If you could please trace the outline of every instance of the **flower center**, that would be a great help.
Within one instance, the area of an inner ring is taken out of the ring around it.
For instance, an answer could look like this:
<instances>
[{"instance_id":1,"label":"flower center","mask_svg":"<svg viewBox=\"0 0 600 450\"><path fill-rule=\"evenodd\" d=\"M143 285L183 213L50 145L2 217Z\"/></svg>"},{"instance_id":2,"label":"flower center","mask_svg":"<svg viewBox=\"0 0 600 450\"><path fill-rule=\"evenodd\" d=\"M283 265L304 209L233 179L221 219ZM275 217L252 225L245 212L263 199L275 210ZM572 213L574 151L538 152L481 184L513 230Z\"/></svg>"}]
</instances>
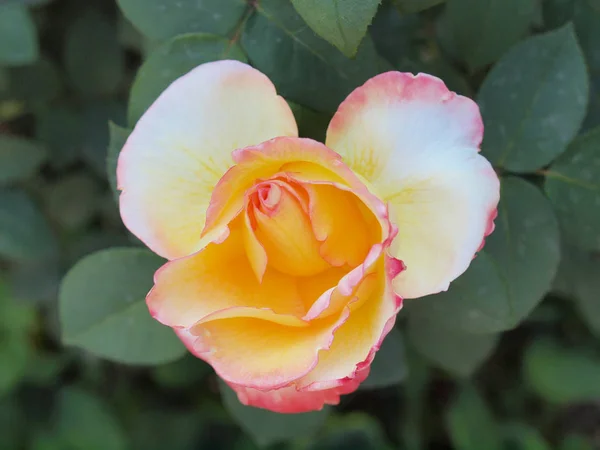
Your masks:
<instances>
[{"instance_id":1,"label":"flower center","mask_svg":"<svg viewBox=\"0 0 600 450\"><path fill-rule=\"evenodd\" d=\"M316 239L311 223L309 215L307 195L303 188L299 185L282 180L275 179L263 182L257 185L248 205L250 219L254 229L254 233L266 252L268 266L287 274L297 276L315 275L327 269L331 266L323 259L320 253L321 242Z\"/></svg>"},{"instance_id":2,"label":"flower center","mask_svg":"<svg viewBox=\"0 0 600 450\"><path fill-rule=\"evenodd\" d=\"M271 211L279 204L282 195L281 188L278 184L272 183L266 182L268 183L262 183L257 187L257 191L258 199L260 203L260 208L262 212Z\"/></svg>"}]
</instances>

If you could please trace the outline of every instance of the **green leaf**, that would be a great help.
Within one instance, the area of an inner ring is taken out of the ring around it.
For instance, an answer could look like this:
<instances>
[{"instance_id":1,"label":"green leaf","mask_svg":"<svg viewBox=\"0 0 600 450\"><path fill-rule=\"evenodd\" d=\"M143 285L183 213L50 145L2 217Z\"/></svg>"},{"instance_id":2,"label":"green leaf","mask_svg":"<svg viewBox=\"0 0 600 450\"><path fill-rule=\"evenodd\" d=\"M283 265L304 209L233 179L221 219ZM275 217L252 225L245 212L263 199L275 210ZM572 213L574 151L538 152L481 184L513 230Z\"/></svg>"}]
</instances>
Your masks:
<instances>
[{"instance_id":1,"label":"green leaf","mask_svg":"<svg viewBox=\"0 0 600 450\"><path fill-rule=\"evenodd\" d=\"M117 21L118 34L118 38L121 45L128 50L134 51L144 56L149 47L156 45L156 43L148 39L143 35L139 31L130 21L125 18L123 14L119 14Z\"/></svg>"},{"instance_id":2,"label":"green leaf","mask_svg":"<svg viewBox=\"0 0 600 450\"><path fill-rule=\"evenodd\" d=\"M594 128L600 126L600 68L595 71L591 71L590 88L590 96L588 108L588 113L582 128L584 132Z\"/></svg>"},{"instance_id":3,"label":"green leaf","mask_svg":"<svg viewBox=\"0 0 600 450\"><path fill-rule=\"evenodd\" d=\"M405 14L418 12L432 7L442 3L446 0L393 0L401 13Z\"/></svg>"},{"instance_id":4,"label":"green leaf","mask_svg":"<svg viewBox=\"0 0 600 450\"><path fill-rule=\"evenodd\" d=\"M597 0L581 0L574 3L573 20L582 49L587 58L588 64L592 72L600 73L600 57L598 54L598 47L600 44L600 28L597 26L600 19L600 5Z\"/></svg>"},{"instance_id":5,"label":"green leaf","mask_svg":"<svg viewBox=\"0 0 600 450\"><path fill-rule=\"evenodd\" d=\"M94 216L99 210L101 198L101 193L100 186L96 183L94 179L82 173L76 173L76 174L65 176L50 186L47 192L45 205L49 216L52 220L63 228L69 230L75 230L81 228L90 223Z\"/></svg>"},{"instance_id":6,"label":"green leaf","mask_svg":"<svg viewBox=\"0 0 600 450\"><path fill-rule=\"evenodd\" d=\"M571 24L553 32L533 37L519 44L506 54L487 76L478 96L486 131L483 144L483 154L496 165L515 172L531 172L546 165L564 151L579 129L586 112L588 93L588 83L585 63Z\"/></svg>"},{"instance_id":7,"label":"green leaf","mask_svg":"<svg viewBox=\"0 0 600 450\"><path fill-rule=\"evenodd\" d=\"M543 2L544 8L544 17L548 28L554 28L564 24L568 21L572 21L578 36L578 41L586 57L590 79L590 96L587 116L583 126L584 131L600 125L600 57L597 50L600 46L600 29L598 25L600 18L600 7L596 0L546 0Z\"/></svg>"},{"instance_id":8,"label":"green leaf","mask_svg":"<svg viewBox=\"0 0 600 450\"><path fill-rule=\"evenodd\" d=\"M29 333L35 325L36 315L35 310L30 305L26 305L16 302L4 281L0 279L0 328L5 332L10 334L14 333L20 335L25 335Z\"/></svg>"},{"instance_id":9,"label":"green leaf","mask_svg":"<svg viewBox=\"0 0 600 450\"><path fill-rule=\"evenodd\" d=\"M177 1L165 0L116 0L123 13L144 35L153 40L164 40L181 34L203 32L224 35L228 34L236 25L241 18L248 5L244 0L181 0Z\"/></svg>"},{"instance_id":10,"label":"green leaf","mask_svg":"<svg viewBox=\"0 0 600 450\"><path fill-rule=\"evenodd\" d=\"M546 176L545 189L548 196L556 209L561 226L569 241L585 249L600 251L600 161L598 149L600 148L600 126L572 142L566 153L556 160L548 170L544 172Z\"/></svg>"},{"instance_id":11,"label":"green leaf","mask_svg":"<svg viewBox=\"0 0 600 450\"><path fill-rule=\"evenodd\" d=\"M533 342L525 352L523 364L524 378L531 388L541 397L550 403L564 404L594 400L600 397L600 359L578 348L565 348L553 341L541 338Z\"/></svg>"},{"instance_id":12,"label":"green leaf","mask_svg":"<svg viewBox=\"0 0 600 450\"><path fill-rule=\"evenodd\" d=\"M378 421L372 417L363 413L352 413L341 416L332 416L328 421L325 428L317 439L313 439L314 442L306 446L306 450L388 450L392 449L386 441L385 435Z\"/></svg>"},{"instance_id":13,"label":"green leaf","mask_svg":"<svg viewBox=\"0 0 600 450\"><path fill-rule=\"evenodd\" d=\"M588 113L584 125L585 130L595 127L600 126L600 56L598 50L600 47L600 28L598 24L600 20L600 5L597 0L580 0L575 3L573 21L578 35L579 41L586 58L590 75L590 101L588 109Z\"/></svg>"},{"instance_id":14,"label":"green leaf","mask_svg":"<svg viewBox=\"0 0 600 450\"><path fill-rule=\"evenodd\" d=\"M50 151L50 157L49 164L56 169L62 169L74 163L81 154L81 150L83 143L82 126L83 126L81 117L76 111L71 108L60 106L40 110L36 116L36 124L35 137L47 145Z\"/></svg>"},{"instance_id":15,"label":"green leaf","mask_svg":"<svg viewBox=\"0 0 600 450\"><path fill-rule=\"evenodd\" d=\"M256 4L256 12L249 18L242 36L242 45L253 65L268 76L276 86L279 93L288 99L318 111L335 111L341 102L350 92L383 69L382 60L377 54L370 38L365 38L361 44L355 59L349 59L328 43L315 35L296 12L290 2L277 0L262 0Z\"/></svg>"},{"instance_id":16,"label":"green leaf","mask_svg":"<svg viewBox=\"0 0 600 450\"><path fill-rule=\"evenodd\" d=\"M27 426L22 413L20 404L16 401L15 397L10 397L7 399L0 399L0 436L2 436L2 444L8 450L19 449L21 446L21 435Z\"/></svg>"},{"instance_id":17,"label":"green leaf","mask_svg":"<svg viewBox=\"0 0 600 450\"><path fill-rule=\"evenodd\" d=\"M36 7L43 6L52 2L56 0L4 0L5 3L11 3L29 6Z\"/></svg>"},{"instance_id":18,"label":"green leaf","mask_svg":"<svg viewBox=\"0 0 600 450\"><path fill-rule=\"evenodd\" d=\"M405 400L405 420L398 429L397 435L399 440L403 442L406 450L424 450L425 433L423 433L423 411L428 408L425 396L428 395L428 389L430 385L432 369L414 350L412 346L407 345L407 359L409 364L410 372L403 386L403 392Z\"/></svg>"},{"instance_id":19,"label":"green leaf","mask_svg":"<svg viewBox=\"0 0 600 450\"><path fill-rule=\"evenodd\" d=\"M33 63L39 56L39 52L37 31L32 18L25 6L14 4L0 4L0 65L13 66L23 65Z\"/></svg>"},{"instance_id":20,"label":"green leaf","mask_svg":"<svg viewBox=\"0 0 600 450\"><path fill-rule=\"evenodd\" d=\"M369 376L360 386L363 389L380 388L398 384L404 380L408 373L407 364L405 359L405 355L403 338L399 330L394 328L389 333L384 340L372 363Z\"/></svg>"},{"instance_id":21,"label":"green leaf","mask_svg":"<svg viewBox=\"0 0 600 450\"><path fill-rule=\"evenodd\" d=\"M558 448L560 450L594 450L595 448L593 444L589 440L582 436L572 434L565 437Z\"/></svg>"},{"instance_id":22,"label":"green leaf","mask_svg":"<svg viewBox=\"0 0 600 450\"><path fill-rule=\"evenodd\" d=\"M26 382L41 387L53 387L59 381L58 378L67 365L70 359L68 355L64 353L49 353L38 351L29 359L29 361L25 378Z\"/></svg>"},{"instance_id":23,"label":"green leaf","mask_svg":"<svg viewBox=\"0 0 600 450\"><path fill-rule=\"evenodd\" d=\"M469 333L493 333L514 328L528 315L550 289L560 258L558 224L549 202L536 187L519 178L509 177L501 181L501 192L495 231L488 237L483 251L474 259L466 273L453 282L448 291L421 299L417 302L406 302L409 313L432 321L440 326Z\"/></svg>"},{"instance_id":24,"label":"green leaf","mask_svg":"<svg viewBox=\"0 0 600 450\"><path fill-rule=\"evenodd\" d=\"M553 450L538 430L523 423L510 423L502 427L504 439L510 446L506 448L517 450Z\"/></svg>"},{"instance_id":25,"label":"green leaf","mask_svg":"<svg viewBox=\"0 0 600 450\"><path fill-rule=\"evenodd\" d=\"M33 354L33 350L27 341L25 337L17 335L10 335L8 336L3 336L2 342L0 342L0 399L12 391L26 374L29 360ZM0 333L4 334L4 330L0 329Z\"/></svg>"},{"instance_id":26,"label":"green leaf","mask_svg":"<svg viewBox=\"0 0 600 450\"><path fill-rule=\"evenodd\" d=\"M57 243L45 219L36 206L24 192L16 190L0 190L0 255L18 261L29 261L50 256L57 252Z\"/></svg>"},{"instance_id":27,"label":"green leaf","mask_svg":"<svg viewBox=\"0 0 600 450\"><path fill-rule=\"evenodd\" d=\"M159 268L163 260L147 250L128 248L102 250L86 257L72 268L62 282L59 299L63 343L74 345L97 355L111 360L133 364L160 364L178 359L187 352L172 330L156 321L150 316L145 301L145 296L152 286L154 272Z\"/></svg>"},{"instance_id":28,"label":"green leaf","mask_svg":"<svg viewBox=\"0 0 600 450\"><path fill-rule=\"evenodd\" d=\"M10 83L11 95L18 100L22 100L33 108L36 108L46 104L57 97L61 93L62 87L62 83L58 69L54 63L49 59L43 57L31 65L13 68L10 72Z\"/></svg>"},{"instance_id":29,"label":"green leaf","mask_svg":"<svg viewBox=\"0 0 600 450\"><path fill-rule=\"evenodd\" d=\"M82 151L82 156L84 160L97 175L103 178L106 178L106 168L107 150L109 143L109 122L120 124L126 123L126 106L124 103L112 101L101 101L97 102L92 102L86 105L82 113L84 135Z\"/></svg>"},{"instance_id":30,"label":"green leaf","mask_svg":"<svg viewBox=\"0 0 600 450\"><path fill-rule=\"evenodd\" d=\"M549 202L538 188L520 178L509 177L502 179L501 197L495 231L486 240L485 250L493 259L500 277L506 284L505 289L508 300L506 312L512 327L516 326L534 309L551 287L560 259L559 233L557 220Z\"/></svg>"},{"instance_id":31,"label":"green leaf","mask_svg":"<svg viewBox=\"0 0 600 450\"><path fill-rule=\"evenodd\" d=\"M569 246L563 246L563 255L555 284L554 289L572 298L579 312L582 319L596 335L600 337L600 303L598 300L598 292L600 292L600 279L597 275L600 271L600 255L594 253L584 252L577 248Z\"/></svg>"},{"instance_id":32,"label":"green leaf","mask_svg":"<svg viewBox=\"0 0 600 450\"><path fill-rule=\"evenodd\" d=\"M199 65L211 61L227 59L233 59L246 62L246 58L239 44L230 42L228 39L218 36L200 33L177 36L169 40L151 52L137 74L130 93L128 117L129 124L133 127L145 111L168 86L175 80Z\"/></svg>"},{"instance_id":33,"label":"green leaf","mask_svg":"<svg viewBox=\"0 0 600 450\"><path fill-rule=\"evenodd\" d=\"M297 123L300 137L307 137L315 140L319 142L325 142L326 132L332 116L330 114L313 111L309 108L303 106L290 101L287 102L293 113Z\"/></svg>"},{"instance_id":34,"label":"green leaf","mask_svg":"<svg viewBox=\"0 0 600 450\"><path fill-rule=\"evenodd\" d=\"M66 445L61 436L58 436L54 433L50 431L45 428L40 428L35 430L30 439L31 445L27 448L30 450L65 450Z\"/></svg>"},{"instance_id":35,"label":"green leaf","mask_svg":"<svg viewBox=\"0 0 600 450\"><path fill-rule=\"evenodd\" d=\"M290 440L301 437L309 437L317 432L329 414L330 409L326 407L320 411L297 414L282 414L243 405L239 401L235 392L219 379L220 390L224 404L226 408L241 428L260 446L266 446L276 443Z\"/></svg>"},{"instance_id":36,"label":"green leaf","mask_svg":"<svg viewBox=\"0 0 600 450\"><path fill-rule=\"evenodd\" d=\"M11 297L7 287L0 278L0 399L17 385L26 374L29 362L33 354L33 348L29 341L29 334L35 325L35 311L31 306L19 304Z\"/></svg>"},{"instance_id":37,"label":"green leaf","mask_svg":"<svg viewBox=\"0 0 600 450\"><path fill-rule=\"evenodd\" d=\"M16 264L9 270L9 278L12 294L14 298L25 303L34 304L52 304L56 301L61 273L61 265L57 253L46 258L38 259L25 263Z\"/></svg>"},{"instance_id":38,"label":"green leaf","mask_svg":"<svg viewBox=\"0 0 600 450\"><path fill-rule=\"evenodd\" d=\"M132 450L187 450L196 449L200 450L204 448L197 445L199 439L205 432L202 414L197 411L192 412L164 409L153 411L149 411L144 408L143 412L136 416L132 431L133 443ZM155 432L161 429L160 433Z\"/></svg>"},{"instance_id":39,"label":"green leaf","mask_svg":"<svg viewBox=\"0 0 600 450\"><path fill-rule=\"evenodd\" d=\"M116 199L119 197L119 192L117 189L117 184L116 173L119 154L130 134L132 130L121 127L111 122L109 124L109 144L107 154L106 167L108 180L111 188Z\"/></svg>"},{"instance_id":40,"label":"green leaf","mask_svg":"<svg viewBox=\"0 0 600 450\"><path fill-rule=\"evenodd\" d=\"M328 0L291 0L296 10L308 25L320 36L336 47L348 57L354 57L362 40L367 33L367 29L376 13L381 0L352 0L348 1Z\"/></svg>"},{"instance_id":41,"label":"green leaf","mask_svg":"<svg viewBox=\"0 0 600 450\"><path fill-rule=\"evenodd\" d=\"M459 55L467 64L472 72L477 70L495 61L499 58L525 35L532 22L535 10L535 0L447 0L445 21L453 43Z\"/></svg>"},{"instance_id":42,"label":"green leaf","mask_svg":"<svg viewBox=\"0 0 600 450\"><path fill-rule=\"evenodd\" d=\"M74 20L67 29L64 53L66 71L72 86L83 96L87 97L109 95L116 92L124 76L125 64L125 55L117 40L116 27L101 14L91 11Z\"/></svg>"},{"instance_id":43,"label":"green leaf","mask_svg":"<svg viewBox=\"0 0 600 450\"><path fill-rule=\"evenodd\" d=\"M544 23L550 29L561 27L571 20L573 16L575 5L575 0L546 0L542 2Z\"/></svg>"},{"instance_id":44,"label":"green leaf","mask_svg":"<svg viewBox=\"0 0 600 450\"><path fill-rule=\"evenodd\" d=\"M34 175L42 164L46 161L48 155L46 149L40 144L31 140L8 135L0 135L0 184L6 184L27 179Z\"/></svg>"},{"instance_id":45,"label":"green leaf","mask_svg":"<svg viewBox=\"0 0 600 450\"><path fill-rule=\"evenodd\" d=\"M492 413L482 397L473 387L467 386L460 393L457 399L454 400L446 414L446 426L453 444L453 448L457 450L502 450L502 444L498 428Z\"/></svg>"},{"instance_id":46,"label":"green leaf","mask_svg":"<svg viewBox=\"0 0 600 450\"><path fill-rule=\"evenodd\" d=\"M212 370L208 364L190 354L177 361L155 367L152 371L152 375L155 381L166 388L173 389L189 387L196 385L202 381Z\"/></svg>"},{"instance_id":47,"label":"green leaf","mask_svg":"<svg viewBox=\"0 0 600 450\"><path fill-rule=\"evenodd\" d=\"M4 100L8 95L9 86L10 82L9 77L9 72L8 68L5 68L0 66L0 100Z\"/></svg>"},{"instance_id":48,"label":"green leaf","mask_svg":"<svg viewBox=\"0 0 600 450\"><path fill-rule=\"evenodd\" d=\"M69 265L72 265L85 256L100 250L113 247L121 247L130 245L131 243L128 236L119 231L102 231L92 230L81 234L74 234L67 244L65 259ZM115 206L113 201L111 206Z\"/></svg>"},{"instance_id":49,"label":"green leaf","mask_svg":"<svg viewBox=\"0 0 600 450\"><path fill-rule=\"evenodd\" d=\"M49 163L53 168L62 169L74 163L81 154L83 143L83 126L82 119L76 110L67 107L59 106L57 107L50 107L40 110L36 116L36 138L44 143L49 147L50 153L50 158Z\"/></svg>"},{"instance_id":50,"label":"green leaf","mask_svg":"<svg viewBox=\"0 0 600 450\"><path fill-rule=\"evenodd\" d=\"M397 7L390 1L383 1L369 29L369 33L373 40L379 54L396 67L402 67L405 60L414 60L418 59L419 48L417 44L418 40L417 35L420 25L419 16L414 14L401 14Z\"/></svg>"},{"instance_id":51,"label":"green leaf","mask_svg":"<svg viewBox=\"0 0 600 450\"><path fill-rule=\"evenodd\" d=\"M456 330L450 330L426 318L415 315L409 315L408 330L408 336L415 349L434 364L439 367L458 377L469 377L480 367L491 354L495 348L499 338L499 334L480 334L476 335Z\"/></svg>"},{"instance_id":52,"label":"green leaf","mask_svg":"<svg viewBox=\"0 0 600 450\"><path fill-rule=\"evenodd\" d=\"M68 448L92 450L125 450L128 446L123 430L110 410L101 399L77 388L65 388L60 393L58 401L58 407L56 431L62 438Z\"/></svg>"}]
</instances>

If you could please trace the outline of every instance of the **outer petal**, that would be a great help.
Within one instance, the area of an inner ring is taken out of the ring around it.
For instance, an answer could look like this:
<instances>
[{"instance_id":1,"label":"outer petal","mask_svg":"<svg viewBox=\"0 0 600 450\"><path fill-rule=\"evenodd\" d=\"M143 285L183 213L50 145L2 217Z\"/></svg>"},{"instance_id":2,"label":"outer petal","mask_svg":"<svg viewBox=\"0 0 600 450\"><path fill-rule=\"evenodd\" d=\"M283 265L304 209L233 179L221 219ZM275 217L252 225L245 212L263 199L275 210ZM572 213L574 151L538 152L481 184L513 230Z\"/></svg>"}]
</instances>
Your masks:
<instances>
[{"instance_id":1,"label":"outer petal","mask_svg":"<svg viewBox=\"0 0 600 450\"><path fill-rule=\"evenodd\" d=\"M450 92L441 80L428 75L416 75L390 72L375 77L353 92L342 104L332 120L327 133L327 145L342 155L345 162L369 182L380 197L389 202L392 221L399 227L399 233L392 247L392 254L406 263L407 270L400 275L395 284L398 294L405 298L415 298L448 289L449 283L465 271L486 235L492 231L499 195L499 182L490 164L477 153L482 138L483 126L477 105L471 100Z\"/></svg>"},{"instance_id":2,"label":"outer petal","mask_svg":"<svg viewBox=\"0 0 600 450\"><path fill-rule=\"evenodd\" d=\"M316 366L319 351L331 347L335 330L347 320L350 311L346 310L342 314L311 322L307 327L290 326L252 317L239 317L205 322L188 329L175 330L184 343L193 354L209 363L221 378L230 383L263 390L279 389L309 373Z\"/></svg>"},{"instance_id":3,"label":"outer petal","mask_svg":"<svg viewBox=\"0 0 600 450\"><path fill-rule=\"evenodd\" d=\"M169 259L190 255L201 248L200 235L203 228L212 190L222 176L233 163L231 156L233 150L260 143L277 136L297 136L297 128L293 115L285 100L277 95L274 87L267 77L249 66L236 61L219 61L201 65L171 84L140 119L120 154L117 172L118 187L123 191L120 199L121 215L126 226L155 252Z\"/></svg>"},{"instance_id":4,"label":"outer petal","mask_svg":"<svg viewBox=\"0 0 600 450\"><path fill-rule=\"evenodd\" d=\"M341 386L335 388L318 391L300 391L293 385L288 386L275 390L263 391L246 387L240 385L230 384L230 387L236 392L241 403L248 405L266 409L280 413L299 413L313 411L322 409L326 405L337 405L340 400L340 395L348 394L356 390L362 381L368 377L370 367L368 366L357 373L356 377Z\"/></svg>"},{"instance_id":5,"label":"outer petal","mask_svg":"<svg viewBox=\"0 0 600 450\"><path fill-rule=\"evenodd\" d=\"M241 216L232 226L232 231L222 244L212 243L196 254L166 263L155 275L155 286L148 295L147 302L151 314L163 324L174 327L187 328L220 311L233 309L240 316L248 316L248 310L243 315L238 308L265 309L275 314L302 317L306 309L294 278L267 268L261 283L256 277L244 252L241 222ZM276 317L270 320L278 321Z\"/></svg>"},{"instance_id":6,"label":"outer petal","mask_svg":"<svg viewBox=\"0 0 600 450\"><path fill-rule=\"evenodd\" d=\"M369 366L385 337L394 325L396 316L402 305L402 300L392 291L392 280L393 270L384 271L384 256L379 259L378 282L370 284L376 286L369 291L359 295L355 300L360 306L352 311L348 320L336 330L331 348L320 351L318 365L308 374L296 382L297 387L302 390L311 391L319 391L339 387L352 382L363 369ZM397 261L389 260L389 265L395 265ZM359 298L364 294L366 298Z\"/></svg>"}]
</instances>

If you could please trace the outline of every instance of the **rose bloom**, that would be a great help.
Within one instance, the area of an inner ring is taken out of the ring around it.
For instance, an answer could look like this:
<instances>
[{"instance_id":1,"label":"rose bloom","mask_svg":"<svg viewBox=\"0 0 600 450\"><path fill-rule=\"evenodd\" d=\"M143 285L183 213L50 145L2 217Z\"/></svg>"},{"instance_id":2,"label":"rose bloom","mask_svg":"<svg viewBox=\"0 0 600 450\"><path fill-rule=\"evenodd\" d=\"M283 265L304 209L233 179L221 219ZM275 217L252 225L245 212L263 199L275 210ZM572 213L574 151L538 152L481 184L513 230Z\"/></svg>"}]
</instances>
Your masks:
<instances>
[{"instance_id":1,"label":"rose bloom","mask_svg":"<svg viewBox=\"0 0 600 450\"><path fill-rule=\"evenodd\" d=\"M320 409L326 404L338 404L341 395L354 391L369 374L369 367L402 306L402 299L412 299L446 290L450 282L464 272L492 229L499 197L499 181L489 162L478 154L483 131L479 109L473 101L449 91L441 80L432 76L390 72L376 76L350 94L340 106L329 125L325 144L300 137L291 109L264 74L238 61L219 61L201 65L172 83L143 115L121 151L117 171L121 217L129 230L168 262L157 271L147 303L152 316L175 331L191 353L209 363L245 404L283 413L294 413Z\"/></svg>"}]
</instances>

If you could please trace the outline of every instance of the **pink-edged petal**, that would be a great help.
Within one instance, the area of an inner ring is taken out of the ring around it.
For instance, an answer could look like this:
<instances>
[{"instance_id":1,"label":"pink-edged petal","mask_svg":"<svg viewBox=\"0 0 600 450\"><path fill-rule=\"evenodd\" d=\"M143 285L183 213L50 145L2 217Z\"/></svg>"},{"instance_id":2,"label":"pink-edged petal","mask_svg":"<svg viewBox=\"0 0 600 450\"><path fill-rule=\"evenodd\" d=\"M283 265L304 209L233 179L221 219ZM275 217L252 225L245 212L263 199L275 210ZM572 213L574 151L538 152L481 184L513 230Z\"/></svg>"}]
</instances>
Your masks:
<instances>
[{"instance_id":1,"label":"pink-edged petal","mask_svg":"<svg viewBox=\"0 0 600 450\"><path fill-rule=\"evenodd\" d=\"M389 72L375 77L349 95L332 120L328 130L326 144L341 155L348 165L367 180L378 195L390 204L391 221L398 226L399 232L390 252L406 264L407 270L399 275L394 285L398 294L405 298L414 298L439 292L448 288L450 282L466 270L485 237L491 230L490 222L494 216L499 198L499 181L490 164L478 153L484 129L477 105L471 100L449 91L441 80L431 76Z\"/></svg>"},{"instance_id":2,"label":"pink-edged petal","mask_svg":"<svg viewBox=\"0 0 600 450\"><path fill-rule=\"evenodd\" d=\"M329 348L332 344L334 332L348 319L349 311L345 310L339 315L311 322L306 326L290 326L253 317L242 317L212 320L198 324L188 329L179 329L175 330L186 346L193 354L209 363L226 382L263 390L280 388L306 375L316 366L320 350Z\"/></svg>"},{"instance_id":3,"label":"pink-edged petal","mask_svg":"<svg viewBox=\"0 0 600 450\"><path fill-rule=\"evenodd\" d=\"M385 207L378 207L376 202L372 210L363 212L366 222L370 223L369 230L376 229L378 221L383 231L380 237L380 241L371 246L368 252L360 264L348 271L336 281L335 285L322 292L314 302L304 317L305 320L326 317L339 311L349 305L352 310L361 306L373 288L373 278L376 274L378 266L385 258L387 262L384 266L386 270L387 279L391 283L400 272L405 269L403 262L394 258L389 258L386 253L398 232L396 226L391 223ZM314 288L300 288L301 296L306 299L306 293L315 292ZM331 281L327 276L316 280L315 286L324 286L326 280Z\"/></svg>"},{"instance_id":4,"label":"pink-edged petal","mask_svg":"<svg viewBox=\"0 0 600 450\"><path fill-rule=\"evenodd\" d=\"M324 295L330 295L331 293L341 280L351 269L348 267L333 267L319 274L308 277L298 277L298 288L306 308L308 312L318 299Z\"/></svg>"},{"instance_id":5,"label":"pink-edged petal","mask_svg":"<svg viewBox=\"0 0 600 450\"><path fill-rule=\"evenodd\" d=\"M247 65L236 61L218 61L201 65L175 81L163 92L138 122L120 154L117 171L118 188L122 191L120 199L121 215L126 226L155 252L168 259L172 259L189 255L203 247L200 238L213 189L221 177L233 164L231 153L236 149L263 142L277 136L297 136L297 128L293 115L285 100L277 95L274 86L266 76Z\"/></svg>"},{"instance_id":6,"label":"pink-edged petal","mask_svg":"<svg viewBox=\"0 0 600 450\"><path fill-rule=\"evenodd\" d=\"M394 285L397 293L405 298L414 298L447 290L450 283L468 268L474 256L483 246L484 238L492 232L499 199L499 180L488 161L476 153L457 150L452 157L450 152L446 153L448 157L431 165L428 171L429 179L408 185L389 198L390 208L399 230L398 236L390 252L404 261L408 268L396 278Z\"/></svg>"},{"instance_id":7,"label":"pink-edged petal","mask_svg":"<svg viewBox=\"0 0 600 450\"><path fill-rule=\"evenodd\" d=\"M172 327L187 328L208 316L224 309L248 307L258 309L267 309L276 314L302 317L306 310L294 278L267 268L261 283L256 277L245 254L240 219L235 220L230 235L221 243L211 243L203 250L193 255L166 263L155 275L155 285L147 297L147 302L151 315L164 324Z\"/></svg>"},{"instance_id":8,"label":"pink-edged petal","mask_svg":"<svg viewBox=\"0 0 600 450\"><path fill-rule=\"evenodd\" d=\"M383 204L370 194L362 182L341 160L340 156L322 144L310 139L300 138L281 137L270 140L258 145L237 150L232 154L236 164L224 174L214 189L208 210L206 224L202 235L219 234L236 215L244 208L244 193L260 180L267 180L275 176L289 174L301 181L317 181L325 183L333 183L364 196L376 199L371 203L376 203L381 209Z\"/></svg>"},{"instance_id":9,"label":"pink-edged petal","mask_svg":"<svg viewBox=\"0 0 600 450\"><path fill-rule=\"evenodd\" d=\"M364 262L341 277L335 286L322 293L316 300L303 318L306 320L312 320L316 318L326 317L339 311L353 301L353 309L366 300L365 295L370 296L372 288L373 282L367 279L374 277L378 261L383 258L385 247L381 244L376 244L371 249ZM364 295L359 295L360 291Z\"/></svg>"},{"instance_id":10,"label":"pink-edged petal","mask_svg":"<svg viewBox=\"0 0 600 450\"><path fill-rule=\"evenodd\" d=\"M434 158L439 154L454 147L478 148L483 138L483 125L478 106L472 100L449 91L441 79L425 74L414 75L400 72L387 72L372 78L349 95L339 107L327 130L326 145L340 154L349 166L368 180L384 187L389 183L394 184L398 177L411 176L413 167L420 162L413 159Z\"/></svg>"},{"instance_id":11,"label":"pink-edged petal","mask_svg":"<svg viewBox=\"0 0 600 450\"><path fill-rule=\"evenodd\" d=\"M348 320L336 330L332 346L328 349L320 352L318 365L309 373L294 384L302 391L319 391L343 386L358 376L365 368L369 367L384 339L394 325L396 316L402 305L402 299L393 292L392 281L386 274L392 274L393 270L384 266L390 264L397 267L400 263L382 256L378 263L377 280L370 288L366 300L358 298L359 306L352 311Z\"/></svg>"},{"instance_id":12,"label":"pink-edged petal","mask_svg":"<svg viewBox=\"0 0 600 450\"><path fill-rule=\"evenodd\" d=\"M280 388L275 390L263 391L246 387L240 385L230 384L230 387L236 392L241 403L245 405L266 409L280 413L300 413L320 410L326 405L338 405L341 395L349 394L357 389L361 382L365 380L370 372L368 366L356 374L355 378L347 380L345 383L335 388L318 391L300 391L293 385Z\"/></svg>"}]
</instances>

